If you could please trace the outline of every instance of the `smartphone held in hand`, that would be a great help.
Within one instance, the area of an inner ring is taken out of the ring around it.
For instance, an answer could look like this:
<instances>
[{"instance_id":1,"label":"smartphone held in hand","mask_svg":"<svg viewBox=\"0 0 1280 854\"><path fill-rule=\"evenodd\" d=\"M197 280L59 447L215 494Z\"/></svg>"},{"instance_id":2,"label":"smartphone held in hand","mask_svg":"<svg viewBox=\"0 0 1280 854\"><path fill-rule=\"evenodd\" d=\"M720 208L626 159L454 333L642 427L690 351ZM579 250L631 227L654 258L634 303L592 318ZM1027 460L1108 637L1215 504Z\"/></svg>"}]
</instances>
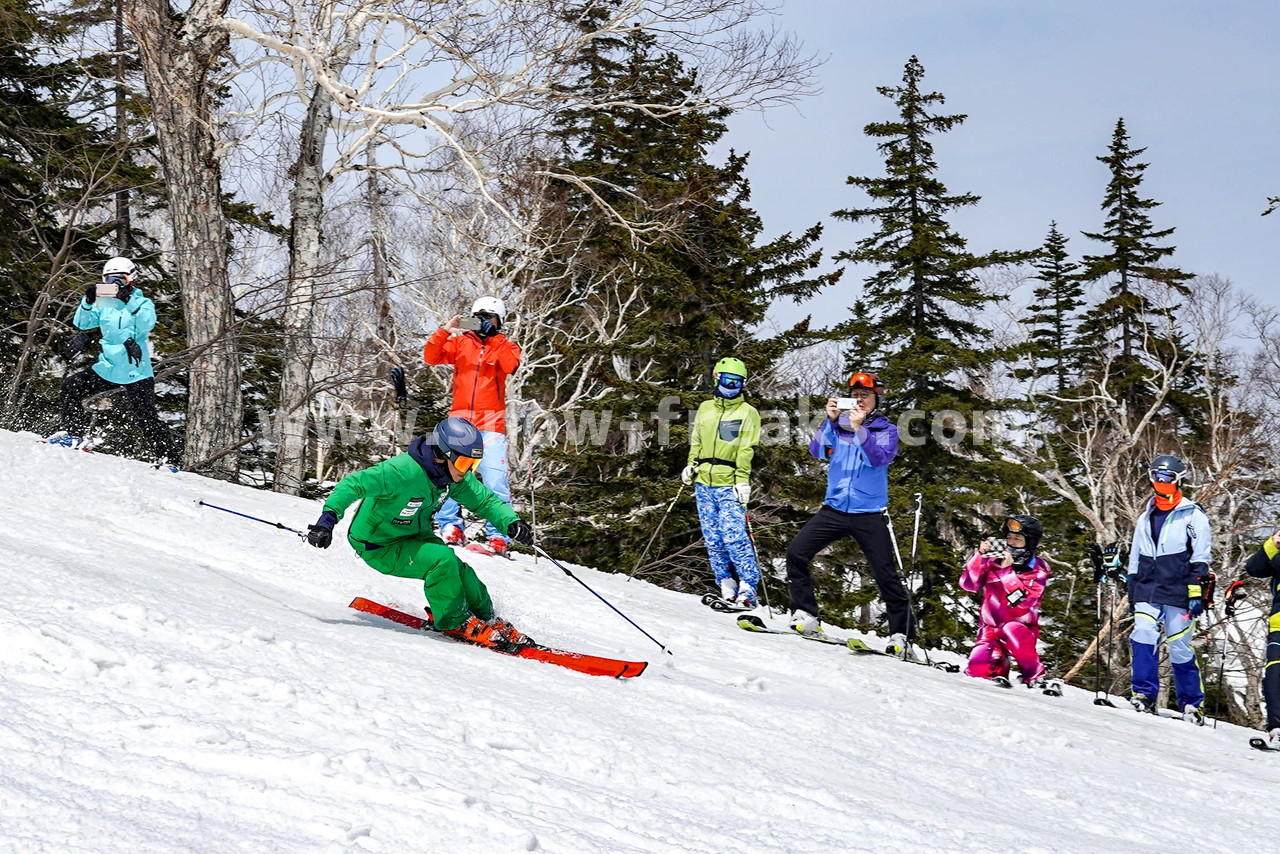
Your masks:
<instances>
[{"instance_id":1,"label":"smartphone held in hand","mask_svg":"<svg viewBox=\"0 0 1280 854\"><path fill-rule=\"evenodd\" d=\"M112 298L116 297L118 290L118 284L114 282L101 282L97 284L96 292L97 297L105 297Z\"/></svg>"},{"instance_id":2,"label":"smartphone held in hand","mask_svg":"<svg viewBox=\"0 0 1280 854\"><path fill-rule=\"evenodd\" d=\"M482 327L480 319L473 316L466 316L459 319L458 325L461 329L474 332L480 331Z\"/></svg>"},{"instance_id":3,"label":"smartphone held in hand","mask_svg":"<svg viewBox=\"0 0 1280 854\"><path fill-rule=\"evenodd\" d=\"M837 398L836 403L837 408L842 411L853 411L857 406L857 401L853 398Z\"/></svg>"}]
</instances>

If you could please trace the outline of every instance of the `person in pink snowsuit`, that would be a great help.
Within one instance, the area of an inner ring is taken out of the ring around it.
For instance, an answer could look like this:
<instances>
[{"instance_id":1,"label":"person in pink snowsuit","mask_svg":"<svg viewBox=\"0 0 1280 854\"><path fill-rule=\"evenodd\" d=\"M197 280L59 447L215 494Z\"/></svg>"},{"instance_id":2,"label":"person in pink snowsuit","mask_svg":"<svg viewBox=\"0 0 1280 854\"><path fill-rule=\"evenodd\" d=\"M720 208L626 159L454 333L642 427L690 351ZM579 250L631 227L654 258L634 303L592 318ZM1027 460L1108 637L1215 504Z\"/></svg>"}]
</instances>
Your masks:
<instances>
[{"instance_id":1,"label":"person in pink snowsuit","mask_svg":"<svg viewBox=\"0 0 1280 854\"><path fill-rule=\"evenodd\" d=\"M1032 685L1045 677L1045 669L1038 656L1037 643L1040 632L1039 607L1050 571L1049 564L1035 554L1044 529L1034 516L1015 515L1007 517L1003 530L1008 547L999 553L991 550L991 543L985 541L963 570L959 583L964 590L983 594L978 633L965 673L976 678L1009 677L1011 662L1017 664L1023 684Z\"/></svg>"}]
</instances>

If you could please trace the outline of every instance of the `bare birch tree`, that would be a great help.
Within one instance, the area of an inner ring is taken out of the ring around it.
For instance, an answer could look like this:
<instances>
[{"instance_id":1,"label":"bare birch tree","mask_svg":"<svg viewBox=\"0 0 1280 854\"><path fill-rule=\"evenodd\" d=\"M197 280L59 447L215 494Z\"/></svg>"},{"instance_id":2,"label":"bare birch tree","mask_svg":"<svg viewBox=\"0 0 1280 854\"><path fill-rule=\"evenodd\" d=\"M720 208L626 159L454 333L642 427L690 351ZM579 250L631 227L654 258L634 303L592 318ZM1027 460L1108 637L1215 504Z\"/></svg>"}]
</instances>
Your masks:
<instances>
[{"instance_id":1,"label":"bare birch tree","mask_svg":"<svg viewBox=\"0 0 1280 854\"><path fill-rule=\"evenodd\" d=\"M239 356L233 330L235 315L228 271L227 221L223 211L221 172L217 149L213 79L218 64L225 60L229 37L221 22L228 0L195 0L186 10L177 10L166 0L122 0L125 21L138 43L158 143L157 150L168 192L174 243L174 267L180 284L191 355L185 450L187 467L227 479L237 478L242 406Z\"/></svg>"}]
</instances>

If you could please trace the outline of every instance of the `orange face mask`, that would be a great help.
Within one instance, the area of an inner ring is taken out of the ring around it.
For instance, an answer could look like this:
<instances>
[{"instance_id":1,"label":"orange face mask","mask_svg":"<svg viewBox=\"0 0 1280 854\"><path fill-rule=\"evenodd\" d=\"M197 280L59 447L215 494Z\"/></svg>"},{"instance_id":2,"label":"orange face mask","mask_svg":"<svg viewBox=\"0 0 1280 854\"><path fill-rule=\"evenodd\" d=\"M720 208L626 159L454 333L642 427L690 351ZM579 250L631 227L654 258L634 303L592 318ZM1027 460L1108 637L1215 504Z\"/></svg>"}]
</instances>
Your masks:
<instances>
[{"instance_id":1,"label":"orange face mask","mask_svg":"<svg viewBox=\"0 0 1280 854\"><path fill-rule=\"evenodd\" d=\"M1178 484L1174 483L1167 483L1155 482L1151 484L1156 494L1155 505L1162 510L1170 510L1180 502L1182 497Z\"/></svg>"}]
</instances>

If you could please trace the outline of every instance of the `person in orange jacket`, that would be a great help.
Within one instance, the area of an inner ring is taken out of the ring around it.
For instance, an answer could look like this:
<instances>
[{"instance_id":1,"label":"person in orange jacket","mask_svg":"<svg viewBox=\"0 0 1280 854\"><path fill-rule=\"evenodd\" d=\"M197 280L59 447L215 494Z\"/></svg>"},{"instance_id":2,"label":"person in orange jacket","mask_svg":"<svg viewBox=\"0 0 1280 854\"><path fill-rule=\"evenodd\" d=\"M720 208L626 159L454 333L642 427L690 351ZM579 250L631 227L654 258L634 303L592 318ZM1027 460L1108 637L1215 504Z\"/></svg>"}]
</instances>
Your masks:
<instances>
[{"instance_id":1,"label":"person in orange jacket","mask_svg":"<svg viewBox=\"0 0 1280 854\"><path fill-rule=\"evenodd\" d=\"M452 406L449 415L465 418L480 428L484 441L484 454L478 467L480 478L487 487L510 506L510 496L505 425L506 403L505 385L507 376L514 372L520 363L521 349L500 332L506 311L503 302L496 297L486 296L476 300L472 307L472 316L464 322L461 315L455 315L446 326L433 334L424 345L424 362L433 365L450 365L454 367ZM435 516L440 538L450 545L464 545L466 540L459 503L448 499ZM486 528L488 550L506 556L509 541L503 532L489 523Z\"/></svg>"}]
</instances>

